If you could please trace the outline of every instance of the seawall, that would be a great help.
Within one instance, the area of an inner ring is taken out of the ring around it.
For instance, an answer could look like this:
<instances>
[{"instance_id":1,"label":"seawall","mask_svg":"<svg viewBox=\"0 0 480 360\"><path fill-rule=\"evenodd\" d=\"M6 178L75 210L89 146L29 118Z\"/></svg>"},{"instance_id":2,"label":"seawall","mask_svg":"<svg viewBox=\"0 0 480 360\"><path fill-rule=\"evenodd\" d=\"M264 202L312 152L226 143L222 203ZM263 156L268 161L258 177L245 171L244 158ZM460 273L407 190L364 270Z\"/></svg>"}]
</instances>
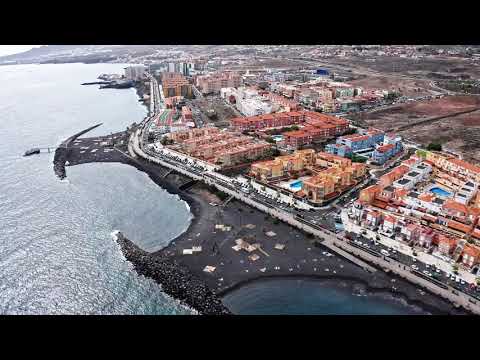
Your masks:
<instances>
[{"instance_id":1,"label":"seawall","mask_svg":"<svg viewBox=\"0 0 480 360\"><path fill-rule=\"evenodd\" d=\"M162 286L162 290L169 295L181 301L196 310L201 314L208 315L226 315L231 313L222 303L219 297L214 294L202 280L195 276L185 267L177 263L176 261L165 256L152 255L142 250L137 246L125 237L121 232L116 233L116 240L120 247L126 259L132 263L137 273L152 279Z\"/></svg>"}]
</instances>

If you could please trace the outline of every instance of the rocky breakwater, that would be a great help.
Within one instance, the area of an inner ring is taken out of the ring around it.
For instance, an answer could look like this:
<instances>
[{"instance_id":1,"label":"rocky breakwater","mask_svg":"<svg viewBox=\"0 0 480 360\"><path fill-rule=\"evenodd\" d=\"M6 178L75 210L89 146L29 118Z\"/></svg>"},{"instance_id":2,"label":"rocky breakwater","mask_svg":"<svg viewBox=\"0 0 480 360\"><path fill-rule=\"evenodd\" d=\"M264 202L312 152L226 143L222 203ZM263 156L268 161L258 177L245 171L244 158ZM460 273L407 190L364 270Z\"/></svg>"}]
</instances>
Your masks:
<instances>
[{"instance_id":1,"label":"rocky breakwater","mask_svg":"<svg viewBox=\"0 0 480 360\"><path fill-rule=\"evenodd\" d=\"M222 303L219 297L212 292L204 282L195 276L184 266L180 264L175 260L163 255L152 255L142 250L125 237L121 232L115 232L114 238L120 246L125 258L133 264L135 269L139 274L152 279L162 286L164 292L196 310L201 314L208 315L225 315L231 313Z\"/></svg>"},{"instance_id":2,"label":"rocky breakwater","mask_svg":"<svg viewBox=\"0 0 480 360\"><path fill-rule=\"evenodd\" d=\"M66 178L66 174L65 165L68 158L69 150L68 146L75 140L79 137L92 130L102 125L102 123L95 125L73 135L67 139L56 149L53 162L54 166L54 171L57 176L61 179Z\"/></svg>"},{"instance_id":3,"label":"rocky breakwater","mask_svg":"<svg viewBox=\"0 0 480 360\"><path fill-rule=\"evenodd\" d=\"M53 164L54 164L54 171L57 176L61 179L67 178L66 177L66 173L65 166L68 156L68 148L64 147L58 147L55 152Z\"/></svg>"}]
</instances>

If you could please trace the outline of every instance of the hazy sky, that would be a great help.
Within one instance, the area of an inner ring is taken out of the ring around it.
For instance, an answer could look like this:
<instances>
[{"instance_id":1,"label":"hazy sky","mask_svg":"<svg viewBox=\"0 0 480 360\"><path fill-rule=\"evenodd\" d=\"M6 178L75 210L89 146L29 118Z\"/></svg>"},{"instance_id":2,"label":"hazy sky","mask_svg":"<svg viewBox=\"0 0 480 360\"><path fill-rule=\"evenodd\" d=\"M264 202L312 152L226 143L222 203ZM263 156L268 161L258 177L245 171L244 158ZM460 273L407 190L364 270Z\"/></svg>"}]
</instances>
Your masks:
<instances>
[{"instance_id":1,"label":"hazy sky","mask_svg":"<svg viewBox=\"0 0 480 360\"><path fill-rule=\"evenodd\" d=\"M43 45L0 45L0 56L2 56L9 55L26 51L31 49L35 47L39 47Z\"/></svg>"}]
</instances>

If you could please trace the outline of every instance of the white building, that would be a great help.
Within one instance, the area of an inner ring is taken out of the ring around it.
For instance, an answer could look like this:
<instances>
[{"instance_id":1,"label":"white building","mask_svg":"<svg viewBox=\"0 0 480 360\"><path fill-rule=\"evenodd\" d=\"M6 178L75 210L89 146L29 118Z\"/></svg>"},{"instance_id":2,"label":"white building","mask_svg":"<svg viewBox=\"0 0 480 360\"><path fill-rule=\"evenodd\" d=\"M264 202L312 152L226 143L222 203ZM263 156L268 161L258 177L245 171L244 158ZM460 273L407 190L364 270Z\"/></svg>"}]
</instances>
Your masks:
<instances>
[{"instance_id":1,"label":"white building","mask_svg":"<svg viewBox=\"0 0 480 360\"><path fill-rule=\"evenodd\" d=\"M393 183L392 186L396 188L408 190L412 189L414 187L414 183L410 180L405 178L401 178Z\"/></svg>"},{"instance_id":2,"label":"white building","mask_svg":"<svg viewBox=\"0 0 480 360\"><path fill-rule=\"evenodd\" d=\"M456 194L455 192L454 200L465 205L467 205L477 193L478 187L479 186L475 183L470 181L467 181L463 186L458 188Z\"/></svg>"},{"instance_id":3,"label":"white building","mask_svg":"<svg viewBox=\"0 0 480 360\"><path fill-rule=\"evenodd\" d=\"M412 170L411 170L402 177L412 182L415 185L423 179L423 178L422 174L416 171Z\"/></svg>"},{"instance_id":4,"label":"white building","mask_svg":"<svg viewBox=\"0 0 480 360\"><path fill-rule=\"evenodd\" d=\"M271 113L274 107L270 101L263 100L259 97L254 97L256 98L237 99L236 107L243 115L248 116L253 116Z\"/></svg>"},{"instance_id":5,"label":"white building","mask_svg":"<svg viewBox=\"0 0 480 360\"><path fill-rule=\"evenodd\" d=\"M428 164L423 162L419 164L417 164L415 165L410 168L411 170L412 171L420 173L423 180L428 178L428 176L432 171L432 167Z\"/></svg>"}]
</instances>

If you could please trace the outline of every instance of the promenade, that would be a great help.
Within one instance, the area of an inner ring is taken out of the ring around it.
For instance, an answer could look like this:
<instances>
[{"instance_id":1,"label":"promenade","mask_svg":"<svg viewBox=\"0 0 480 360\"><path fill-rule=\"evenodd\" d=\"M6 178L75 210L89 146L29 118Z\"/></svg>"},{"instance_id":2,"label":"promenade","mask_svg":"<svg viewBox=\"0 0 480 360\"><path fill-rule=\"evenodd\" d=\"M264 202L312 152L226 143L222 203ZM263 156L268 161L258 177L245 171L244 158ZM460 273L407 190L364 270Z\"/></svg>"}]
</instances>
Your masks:
<instances>
[{"instance_id":1,"label":"promenade","mask_svg":"<svg viewBox=\"0 0 480 360\"><path fill-rule=\"evenodd\" d=\"M166 157L162 158L158 155L153 155L143 150L143 130L150 119L145 119L142 126L132 133L129 140L128 149L132 157L139 157L175 171L195 180L202 181L235 198L269 215L319 238L321 243L327 248L369 272L377 271L371 264L381 268L387 272L391 272L443 298L448 300L456 306L461 306L476 314L480 314L480 302L471 296L446 285L441 286L433 282L423 278L412 272L408 266L390 258L386 258L378 254L373 254L350 244L348 240L328 230L290 213L258 198L254 198L253 194L245 193L236 188L233 184L225 182L215 171L203 171L191 168L187 165ZM160 109L154 106L154 116Z\"/></svg>"},{"instance_id":2,"label":"promenade","mask_svg":"<svg viewBox=\"0 0 480 360\"><path fill-rule=\"evenodd\" d=\"M385 271L393 273L451 302L456 306L461 306L475 314L480 314L480 303L476 299L449 286L442 287L413 273L407 266L395 260L381 256L377 256L351 245L347 240L326 229L315 226L293 216L289 213L278 209L269 204L253 198L252 194L245 194L237 190L233 186L211 176L212 172L202 172L190 170L183 164L177 164L171 159L162 159L157 156L153 156L143 151L139 145L139 140L142 136L142 129L138 129L130 137L129 147L133 153L146 160L174 170L193 179L202 181L251 206L280 220L319 238L325 247L370 272L377 271L371 264L381 268Z\"/></svg>"}]
</instances>

